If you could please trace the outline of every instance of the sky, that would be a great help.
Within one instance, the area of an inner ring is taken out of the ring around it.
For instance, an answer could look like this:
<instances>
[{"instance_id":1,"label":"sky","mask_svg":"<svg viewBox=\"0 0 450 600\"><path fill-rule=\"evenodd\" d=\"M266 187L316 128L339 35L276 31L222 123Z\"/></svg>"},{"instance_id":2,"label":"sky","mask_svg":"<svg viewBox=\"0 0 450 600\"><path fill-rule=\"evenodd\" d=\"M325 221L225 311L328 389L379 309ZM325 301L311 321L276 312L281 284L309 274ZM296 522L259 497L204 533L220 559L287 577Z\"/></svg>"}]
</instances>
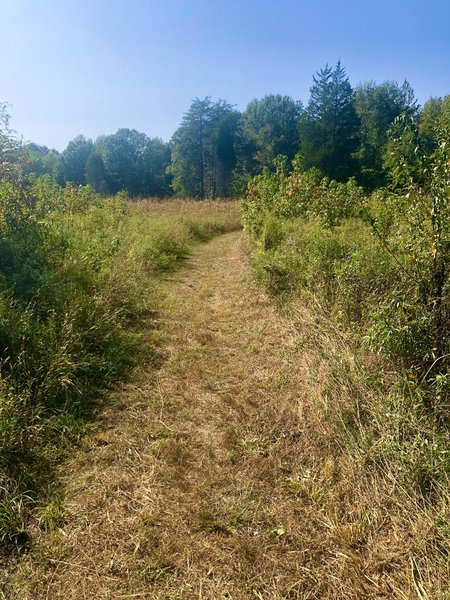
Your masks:
<instances>
[{"instance_id":1,"label":"sky","mask_svg":"<svg viewBox=\"0 0 450 600\"><path fill-rule=\"evenodd\" d=\"M120 127L134 128L151 136L169 140L195 97L223 98L243 111L250 100L269 94L286 94L307 104L313 74L326 64L335 65L340 58L353 86L366 81L409 80L422 104L431 96L443 96L450 93L450 0L82 0L0 0L0 101L10 103L11 125L25 140L62 150L78 133L94 139L99 135L113 133Z\"/></svg>"}]
</instances>

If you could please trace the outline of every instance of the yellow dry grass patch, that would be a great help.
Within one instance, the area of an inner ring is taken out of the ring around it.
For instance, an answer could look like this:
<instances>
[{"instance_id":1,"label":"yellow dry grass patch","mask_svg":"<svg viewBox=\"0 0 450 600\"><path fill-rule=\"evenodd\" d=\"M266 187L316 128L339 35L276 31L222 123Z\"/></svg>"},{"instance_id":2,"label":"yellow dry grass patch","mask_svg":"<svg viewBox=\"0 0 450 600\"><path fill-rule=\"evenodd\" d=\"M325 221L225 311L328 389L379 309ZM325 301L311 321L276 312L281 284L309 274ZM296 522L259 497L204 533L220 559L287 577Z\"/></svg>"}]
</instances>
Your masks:
<instances>
[{"instance_id":1,"label":"yellow dry grass patch","mask_svg":"<svg viewBox=\"0 0 450 600\"><path fill-rule=\"evenodd\" d=\"M306 310L284 319L270 300L253 282L239 232L223 235L198 250L185 269L165 282L165 306L162 312L163 354L159 371L142 369L127 386L116 392L102 415L101 428L62 470L66 490L64 519L49 532L37 535L35 552L21 561L7 593L21 599L127 599L138 598L175 600L264 599L316 599L425 598L425 585L417 576L417 566L410 560L412 544L416 543L410 519L399 510L385 480L369 480L350 468L332 434L333 419L338 406L353 409L358 396L366 391L346 385L316 333L317 323ZM339 355L343 374L352 369L352 359L339 344L333 351Z\"/></svg>"}]
</instances>

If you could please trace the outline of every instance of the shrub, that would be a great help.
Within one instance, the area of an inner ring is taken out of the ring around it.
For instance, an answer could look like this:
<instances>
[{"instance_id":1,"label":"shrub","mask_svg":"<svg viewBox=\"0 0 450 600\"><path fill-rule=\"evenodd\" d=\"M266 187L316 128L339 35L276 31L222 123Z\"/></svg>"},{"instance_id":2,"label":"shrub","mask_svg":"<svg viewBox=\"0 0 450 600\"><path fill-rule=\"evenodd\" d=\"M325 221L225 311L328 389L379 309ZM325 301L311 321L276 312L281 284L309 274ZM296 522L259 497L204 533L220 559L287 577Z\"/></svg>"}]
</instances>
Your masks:
<instances>
[{"instance_id":1,"label":"shrub","mask_svg":"<svg viewBox=\"0 0 450 600\"><path fill-rule=\"evenodd\" d=\"M347 329L360 351L376 353L392 361L390 368L396 367L399 386L403 385L404 401L400 409L397 405L400 392L389 392L387 402L375 395L372 403L365 408L368 418L360 442L364 447L369 437L393 470L400 472L406 489L413 487L424 497L438 490L448 490L449 459L447 450L450 396L449 358L450 320L450 280L448 266L450 262L450 158L444 141L432 156L422 161L425 166L418 184L411 180L406 189L381 189L366 198L352 180L344 184L321 179L316 171L303 172L298 157L290 173L282 160L275 175L266 172L253 180L243 207L243 220L253 244L253 261L257 277L275 294L294 299L298 293L315 304L328 319ZM404 186L408 176L404 173L400 180Z\"/></svg>"}]
</instances>

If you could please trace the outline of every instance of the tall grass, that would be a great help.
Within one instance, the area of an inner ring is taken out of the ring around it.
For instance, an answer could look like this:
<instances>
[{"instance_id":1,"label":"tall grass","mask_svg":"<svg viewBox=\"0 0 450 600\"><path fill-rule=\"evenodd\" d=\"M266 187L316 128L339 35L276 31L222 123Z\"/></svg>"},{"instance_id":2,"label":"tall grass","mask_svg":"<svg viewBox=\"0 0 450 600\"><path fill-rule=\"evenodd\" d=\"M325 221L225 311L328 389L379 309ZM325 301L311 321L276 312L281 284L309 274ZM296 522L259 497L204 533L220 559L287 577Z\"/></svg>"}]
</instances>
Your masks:
<instances>
[{"instance_id":1,"label":"tall grass","mask_svg":"<svg viewBox=\"0 0 450 600\"><path fill-rule=\"evenodd\" d=\"M6 548L27 542L27 515L52 483L52 472L64 449L76 442L87 429L98 398L106 387L136 362L146 315L155 308L159 274L174 269L189 253L194 244L240 226L236 203L201 205L194 202L169 202L129 204L123 196L101 200L90 188L59 187L46 177L20 184L0 183L0 543Z\"/></svg>"},{"instance_id":2,"label":"tall grass","mask_svg":"<svg viewBox=\"0 0 450 600\"><path fill-rule=\"evenodd\" d=\"M396 506L406 516L412 540L411 560L418 560L420 575L430 580L429 590L440 589L445 568L445 548L449 548L450 482L450 410L449 342L450 312L449 238L450 224L450 160L444 143L427 162L427 170L420 186L412 183L402 191L379 190L368 197L351 181L341 184L321 179L315 170L304 173L297 161L289 173L283 160L278 162L276 174L266 172L253 181L243 208L244 224L250 235L255 274L274 294L294 306L299 302L311 306L321 323L329 323L349 337L360 368L338 376L357 389L352 406L345 402L334 407L334 426L330 435L336 435L348 458L348 472L357 473L366 480L365 495L375 485L387 490L382 498L385 505ZM335 369L340 360L330 357L331 368Z\"/></svg>"}]
</instances>

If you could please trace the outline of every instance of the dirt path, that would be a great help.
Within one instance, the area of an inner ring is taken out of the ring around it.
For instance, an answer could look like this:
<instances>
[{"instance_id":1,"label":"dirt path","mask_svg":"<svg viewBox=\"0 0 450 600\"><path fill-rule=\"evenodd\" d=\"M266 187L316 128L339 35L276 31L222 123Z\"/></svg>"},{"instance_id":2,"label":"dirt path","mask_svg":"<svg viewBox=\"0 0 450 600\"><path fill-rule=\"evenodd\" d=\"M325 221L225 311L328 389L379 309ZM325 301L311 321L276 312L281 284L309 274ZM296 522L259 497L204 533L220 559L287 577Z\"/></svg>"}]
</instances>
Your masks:
<instances>
[{"instance_id":1,"label":"dirt path","mask_svg":"<svg viewBox=\"0 0 450 600\"><path fill-rule=\"evenodd\" d=\"M167 308L163 315L164 359L158 372L142 373L114 399L103 415L102 428L68 466L65 477L68 520L43 538L32 558L24 561L19 570L20 587L18 599L116 599L135 598L183 600L314 598L341 598L334 590L336 574L353 578L348 557L338 557L330 541L330 525L322 509L320 486L311 486L313 461L308 449L309 407L320 390L305 381L306 360L297 341L268 298L253 282L239 232L219 237L198 249L188 265L165 283ZM368 598L362 582L359 591L348 598ZM333 463L321 467L332 477ZM327 577L328 562L334 565Z\"/></svg>"}]
</instances>

